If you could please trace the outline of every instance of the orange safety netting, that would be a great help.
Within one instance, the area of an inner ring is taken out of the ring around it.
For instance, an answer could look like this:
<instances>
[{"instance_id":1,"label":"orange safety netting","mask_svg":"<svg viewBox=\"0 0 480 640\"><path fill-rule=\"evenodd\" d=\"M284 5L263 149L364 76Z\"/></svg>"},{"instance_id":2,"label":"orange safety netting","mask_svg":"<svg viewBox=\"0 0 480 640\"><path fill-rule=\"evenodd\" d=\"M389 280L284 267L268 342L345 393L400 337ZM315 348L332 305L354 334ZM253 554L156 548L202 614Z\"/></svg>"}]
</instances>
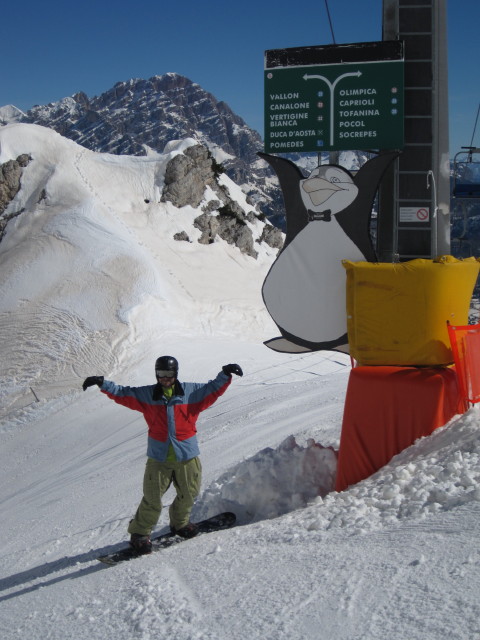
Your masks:
<instances>
[{"instance_id":1,"label":"orange safety netting","mask_svg":"<svg viewBox=\"0 0 480 640\"><path fill-rule=\"evenodd\" d=\"M461 394L465 401L473 404L480 401L480 324L473 325L457 326L448 324L448 331L454 359Z\"/></svg>"}]
</instances>

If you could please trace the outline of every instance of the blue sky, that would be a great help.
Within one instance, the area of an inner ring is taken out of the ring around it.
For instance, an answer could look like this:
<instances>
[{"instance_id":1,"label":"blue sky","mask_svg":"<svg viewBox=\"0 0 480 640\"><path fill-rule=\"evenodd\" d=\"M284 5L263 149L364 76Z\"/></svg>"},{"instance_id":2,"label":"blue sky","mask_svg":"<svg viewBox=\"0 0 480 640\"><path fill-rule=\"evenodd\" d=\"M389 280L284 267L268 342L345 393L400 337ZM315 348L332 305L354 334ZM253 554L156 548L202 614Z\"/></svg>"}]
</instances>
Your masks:
<instances>
[{"instance_id":1,"label":"blue sky","mask_svg":"<svg viewBox=\"0 0 480 640\"><path fill-rule=\"evenodd\" d=\"M225 102L252 127L263 134L263 54L266 49L329 44L333 43L324 0L304 0L301 4L290 0L247 0L235 4L220 0L185 0L178 2L162 0L139 0L135 3L124 0L46 0L42 2L26 0L20 3L8 2L2 7L0 38L3 63L0 86L0 105L13 104L24 111L36 104L46 104L83 90L90 98L109 89L118 81L176 72L186 76ZM471 141L480 95L478 27L480 23L480 0L448 0L449 111L450 121L450 155ZM381 0L328 0L336 44L381 40ZM473 143L480 147L480 122Z\"/></svg>"}]
</instances>

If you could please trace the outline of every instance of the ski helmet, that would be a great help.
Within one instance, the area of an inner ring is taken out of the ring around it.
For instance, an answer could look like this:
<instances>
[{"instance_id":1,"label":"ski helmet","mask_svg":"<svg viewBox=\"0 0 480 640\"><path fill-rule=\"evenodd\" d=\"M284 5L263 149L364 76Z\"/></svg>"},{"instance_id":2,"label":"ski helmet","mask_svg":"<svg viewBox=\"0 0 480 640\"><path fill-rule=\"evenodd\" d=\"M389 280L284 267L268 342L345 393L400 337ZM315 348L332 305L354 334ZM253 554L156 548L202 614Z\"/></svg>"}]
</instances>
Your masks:
<instances>
[{"instance_id":1,"label":"ski helmet","mask_svg":"<svg viewBox=\"0 0 480 640\"><path fill-rule=\"evenodd\" d=\"M178 374L178 368L179 368L177 359L171 356L165 355L167 356L162 356L158 358L155 363L155 372L160 371L169 372L173 372L176 378Z\"/></svg>"}]
</instances>

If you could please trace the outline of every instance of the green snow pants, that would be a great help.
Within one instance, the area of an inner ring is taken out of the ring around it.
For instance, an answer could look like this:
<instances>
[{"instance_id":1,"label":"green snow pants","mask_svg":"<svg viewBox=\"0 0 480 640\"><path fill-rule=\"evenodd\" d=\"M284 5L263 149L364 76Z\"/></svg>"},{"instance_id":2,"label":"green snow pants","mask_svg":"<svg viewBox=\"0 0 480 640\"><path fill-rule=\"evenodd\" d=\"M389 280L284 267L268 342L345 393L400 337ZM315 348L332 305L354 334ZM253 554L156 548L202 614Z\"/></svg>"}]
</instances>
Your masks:
<instances>
[{"instance_id":1,"label":"green snow pants","mask_svg":"<svg viewBox=\"0 0 480 640\"><path fill-rule=\"evenodd\" d=\"M148 457L146 465L143 484L143 497L134 517L130 522L127 532L145 535L149 535L158 521L162 510L162 497L173 482L177 494L169 510L170 526L178 529L188 524L191 511L195 500L200 490L202 469L199 457L197 457L184 462L160 462Z\"/></svg>"}]
</instances>

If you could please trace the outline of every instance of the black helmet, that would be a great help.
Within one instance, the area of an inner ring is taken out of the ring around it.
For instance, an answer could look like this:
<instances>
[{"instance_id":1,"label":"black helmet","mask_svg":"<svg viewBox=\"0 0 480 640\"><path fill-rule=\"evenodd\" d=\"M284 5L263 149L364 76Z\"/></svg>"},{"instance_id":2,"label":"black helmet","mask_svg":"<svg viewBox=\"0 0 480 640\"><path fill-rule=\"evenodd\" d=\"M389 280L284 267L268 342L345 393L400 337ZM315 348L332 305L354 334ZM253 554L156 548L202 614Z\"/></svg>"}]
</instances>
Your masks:
<instances>
[{"instance_id":1,"label":"black helmet","mask_svg":"<svg viewBox=\"0 0 480 640\"><path fill-rule=\"evenodd\" d=\"M166 355L167 356L162 356L158 358L155 363L155 368L156 376L158 371L167 372L173 372L176 378L178 374L178 361L174 357Z\"/></svg>"}]
</instances>

